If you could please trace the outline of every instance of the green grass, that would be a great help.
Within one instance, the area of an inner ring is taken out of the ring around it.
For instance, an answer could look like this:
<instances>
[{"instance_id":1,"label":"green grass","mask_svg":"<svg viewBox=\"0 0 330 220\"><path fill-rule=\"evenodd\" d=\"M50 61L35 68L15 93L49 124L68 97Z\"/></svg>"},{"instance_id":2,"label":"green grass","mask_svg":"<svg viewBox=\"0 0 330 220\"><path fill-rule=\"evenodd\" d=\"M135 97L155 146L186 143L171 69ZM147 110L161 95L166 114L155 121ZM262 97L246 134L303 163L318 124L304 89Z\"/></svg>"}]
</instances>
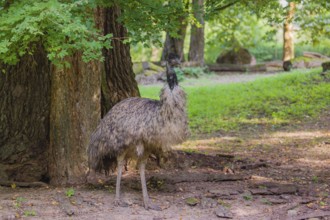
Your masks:
<instances>
[{"instance_id":1,"label":"green grass","mask_svg":"<svg viewBox=\"0 0 330 220\"><path fill-rule=\"evenodd\" d=\"M316 116L323 110L330 107L330 84L323 79L319 74L322 69L314 69L312 70L297 70L290 73L286 73L245 83L219 84L217 85L211 82L207 86L204 81L203 86L190 86L184 83L183 86L188 96L188 105L189 123L191 130L194 134L201 133L210 133L218 131L225 131L245 128L247 126L279 126L290 123L297 123ZM140 91L143 97L158 99L160 86L141 86Z\"/></svg>"}]
</instances>

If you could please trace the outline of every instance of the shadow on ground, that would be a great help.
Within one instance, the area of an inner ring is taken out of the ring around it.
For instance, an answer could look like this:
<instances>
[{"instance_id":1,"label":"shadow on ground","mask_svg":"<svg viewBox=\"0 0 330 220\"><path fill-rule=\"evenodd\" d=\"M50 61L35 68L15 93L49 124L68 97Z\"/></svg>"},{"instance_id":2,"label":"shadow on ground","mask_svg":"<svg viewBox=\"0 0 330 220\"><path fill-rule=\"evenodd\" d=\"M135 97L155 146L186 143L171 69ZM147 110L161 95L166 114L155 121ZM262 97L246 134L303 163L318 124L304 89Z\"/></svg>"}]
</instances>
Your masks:
<instances>
[{"instance_id":1,"label":"shadow on ground","mask_svg":"<svg viewBox=\"0 0 330 220\"><path fill-rule=\"evenodd\" d=\"M162 207L163 211L147 211L142 206L142 196L139 177L132 164L124 175L122 192L124 200L128 202L128 207L114 207L115 174L108 176L100 175L97 183L92 185L78 186L72 189L47 187L37 188L0 187L0 219L126 219L216 219L220 218L237 219L330 219L330 201L329 196L330 184L330 135L329 114L325 114L318 121L311 121L296 128L291 126L275 131L262 131L232 134L220 134L209 135L185 142L182 146L177 146L174 153L158 168L156 160L151 159L148 166L148 185L151 198Z\"/></svg>"}]
</instances>

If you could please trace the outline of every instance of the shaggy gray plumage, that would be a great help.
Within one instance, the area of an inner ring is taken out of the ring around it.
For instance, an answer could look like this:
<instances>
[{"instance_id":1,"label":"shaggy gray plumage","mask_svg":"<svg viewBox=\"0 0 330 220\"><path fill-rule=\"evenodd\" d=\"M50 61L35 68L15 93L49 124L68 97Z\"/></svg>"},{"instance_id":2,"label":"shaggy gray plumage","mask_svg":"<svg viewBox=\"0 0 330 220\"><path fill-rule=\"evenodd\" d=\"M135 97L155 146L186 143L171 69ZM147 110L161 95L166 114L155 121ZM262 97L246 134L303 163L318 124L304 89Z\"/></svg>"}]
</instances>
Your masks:
<instances>
[{"instance_id":1,"label":"shaggy gray plumage","mask_svg":"<svg viewBox=\"0 0 330 220\"><path fill-rule=\"evenodd\" d=\"M144 202L145 208L156 208L150 204L147 192L145 180L145 165L148 158L151 154L159 154L170 149L171 146L183 142L186 138L188 134L188 127L186 109L186 96L184 91L178 86L174 69L174 63L169 61L169 65L167 65L167 74L168 82L160 92L160 101L137 97L125 99L114 106L105 116L101 121L95 132L92 134L88 151L90 169L98 171L107 170L118 165L116 191L116 203L120 205L120 181L123 166L128 159L132 158L138 161L140 171Z\"/></svg>"}]
</instances>

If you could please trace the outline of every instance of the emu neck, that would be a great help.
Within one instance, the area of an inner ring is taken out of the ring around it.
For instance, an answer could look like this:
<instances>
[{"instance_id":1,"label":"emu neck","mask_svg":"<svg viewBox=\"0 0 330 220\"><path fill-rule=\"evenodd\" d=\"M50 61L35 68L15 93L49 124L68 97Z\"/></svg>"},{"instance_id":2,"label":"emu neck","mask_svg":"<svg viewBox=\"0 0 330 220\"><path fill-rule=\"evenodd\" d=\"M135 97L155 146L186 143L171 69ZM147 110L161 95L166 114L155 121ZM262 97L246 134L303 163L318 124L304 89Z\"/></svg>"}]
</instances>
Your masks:
<instances>
[{"instance_id":1,"label":"emu neck","mask_svg":"<svg viewBox=\"0 0 330 220\"><path fill-rule=\"evenodd\" d=\"M174 86L172 90L169 86L170 85L165 85L162 90L160 95L161 107L163 110L164 111L168 112L172 112L175 110L177 110L184 111L186 104L186 95L184 91L177 85Z\"/></svg>"},{"instance_id":2,"label":"emu neck","mask_svg":"<svg viewBox=\"0 0 330 220\"><path fill-rule=\"evenodd\" d=\"M179 86L178 85L177 75L176 74L173 66L167 66L167 70L166 74L167 78L167 82L170 89L173 90L175 86Z\"/></svg>"}]
</instances>

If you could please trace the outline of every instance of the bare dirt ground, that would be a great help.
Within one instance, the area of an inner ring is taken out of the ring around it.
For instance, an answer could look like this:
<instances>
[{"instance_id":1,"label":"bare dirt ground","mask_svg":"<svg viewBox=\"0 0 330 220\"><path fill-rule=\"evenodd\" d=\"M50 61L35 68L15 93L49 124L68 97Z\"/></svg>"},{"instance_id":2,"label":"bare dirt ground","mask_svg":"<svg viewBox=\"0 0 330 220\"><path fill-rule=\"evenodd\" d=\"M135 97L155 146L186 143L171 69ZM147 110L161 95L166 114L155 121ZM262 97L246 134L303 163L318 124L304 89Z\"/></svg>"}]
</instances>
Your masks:
<instances>
[{"instance_id":1,"label":"bare dirt ground","mask_svg":"<svg viewBox=\"0 0 330 220\"><path fill-rule=\"evenodd\" d=\"M55 188L51 186L33 188L9 187L0 187L0 219L110 219L119 220L148 219L152 220L173 219L200 219L277 220L330 219L330 110L328 109L320 118L290 125L274 130L268 128L249 126L243 131L199 136L187 141L183 145L175 147L175 153L170 155L167 162L163 163L160 169L152 158L149 163L147 173L149 194L153 202L161 206L162 211L145 210L142 205L142 196L139 175L132 164L124 174L122 182L122 198L128 203L127 207L114 207L115 175L106 176L100 175L97 184L88 184L80 186ZM240 74L233 76L221 75L214 79L218 83L229 83L254 80L259 77L266 77L272 74L263 75L255 74L245 75Z\"/></svg>"},{"instance_id":2,"label":"bare dirt ground","mask_svg":"<svg viewBox=\"0 0 330 220\"><path fill-rule=\"evenodd\" d=\"M0 187L0 219L128 219L150 219L154 220L167 219L219 219L223 218L240 219L276 219L280 220L289 219L330 219L330 123L330 113L326 112L319 119L273 131L263 129L227 134L215 134L211 136L201 136L195 140L189 140L181 146L177 146L175 152L161 168L157 167L155 162L151 160L149 164L148 175L148 184L150 196L154 203L162 207L162 211L145 210L142 206L142 195L138 173L132 167L124 174L122 192L123 199L129 203L128 207L114 207L115 174L108 177L101 176L97 185L73 186L74 191L69 192L69 187L65 188L44 187L38 188Z\"/></svg>"}]
</instances>

